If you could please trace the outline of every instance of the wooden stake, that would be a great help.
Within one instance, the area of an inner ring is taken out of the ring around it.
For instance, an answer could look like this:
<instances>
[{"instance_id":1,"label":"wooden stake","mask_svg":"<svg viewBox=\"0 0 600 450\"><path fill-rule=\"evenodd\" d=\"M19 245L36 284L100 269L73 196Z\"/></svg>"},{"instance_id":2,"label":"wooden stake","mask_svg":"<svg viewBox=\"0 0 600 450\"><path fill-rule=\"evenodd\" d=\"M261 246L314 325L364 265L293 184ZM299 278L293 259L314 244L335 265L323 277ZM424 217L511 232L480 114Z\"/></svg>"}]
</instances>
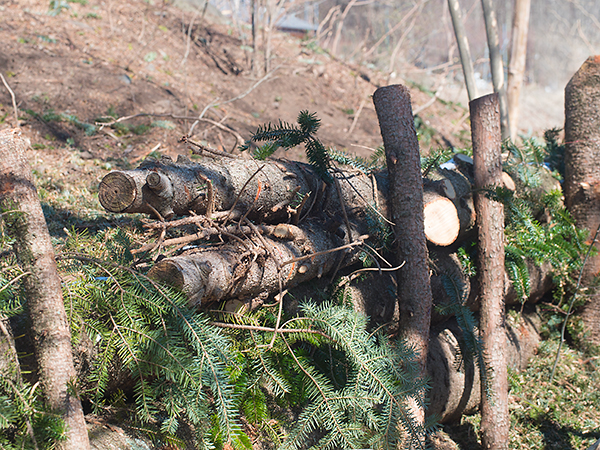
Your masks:
<instances>
[{"instance_id":1,"label":"wooden stake","mask_svg":"<svg viewBox=\"0 0 600 450\"><path fill-rule=\"evenodd\" d=\"M480 297L481 304L480 319L480 331L488 367L492 374L487 384L482 382L481 425L483 449L508 450L508 433L509 427L506 346L504 291L504 212L502 204L487 197L484 190L502 185L502 167L500 113L498 93L494 93L477 99L470 102L474 164L476 222L478 226L478 246Z\"/></svg>"}]
</instances>

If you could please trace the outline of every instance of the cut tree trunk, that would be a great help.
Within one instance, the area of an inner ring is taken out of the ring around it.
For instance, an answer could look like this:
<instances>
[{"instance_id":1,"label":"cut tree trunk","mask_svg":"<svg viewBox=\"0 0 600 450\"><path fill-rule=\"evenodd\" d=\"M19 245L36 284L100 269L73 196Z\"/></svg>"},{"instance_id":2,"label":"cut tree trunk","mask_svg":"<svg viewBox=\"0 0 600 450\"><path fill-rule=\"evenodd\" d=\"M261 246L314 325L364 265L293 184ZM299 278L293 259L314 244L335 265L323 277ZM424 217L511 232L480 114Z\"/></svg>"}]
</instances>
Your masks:
<instances>
[{"instance_id":1,"label":"cut tree trunk","mask_svg":"<svg viewBox=\"0 0 600 450\"><path fill-rule=\"evenodd\" d=\"M600 223L600 55L587 59L565 88L565 175L564 189L566 205L576 221L577 225L590 231L590 241ZM590 289L586 292L587 301L580 313L592 343L600 346L600 290L594 282L600 273L600 252L589 258L583 272L582 283ZM595 242L596 249L600 249L600 243Z\"/></svg>"},{"instance_id":2,"label":"cut tree trunk","mask_svg":"<svg viewBox=\"0 0 600 450\"><path fill-rule=\"evenodd\" d=\"M509 416L508 411L508 388L506 358L506 341L504 293L504 247L504 209L502 204L488 197L483 190L502 186L502 167L500 117L498 94L491 94L470 102L474 164L475 187L478 191L475 196L475 207L477 216L479 293L481 305L480 316L480 333L487 364L491 374L486 383L482 383L481 408L481 427L483 447L496 450L508 449Z\"/></svg>"},{"instance_id":3,"label":"cut tree trunk","mask_svg":"<svg viewBox=\"0 0 600 450\"><path fill-rule=\"evenodd\" d=\"M61 282L57 270L51 241L33 180L33 176L25 156L28 141L20 135L20 130L0 130L0 147L3 156L0 162L0 204L4 213L3 218L9 234L15 240L14 249L23 270L30 273L24 280L23 285L32 326L32 332L39 375L45 399L51 408L65 420L67 428L67 440L58 444L61 449L84 450L90 447L80 400L73 391L77 383L72 355L70 331L62 297Z\"/></svg>"},{"instance_id":4,"label":"cut tree trunk","mask_svg":"<svg viewBox=\"0 0 600 450\"><path fill-rule=\"evenodd\" d=\"M415 349L420 370L420 376L425 377L432 305L432 298L427 260L428 256L425 233L423 186L418 143L412 111L410 92L404 85L394 85L377 89L373 95L373 100L376 110L385 149L390 184L389 201L396 240L397 264L405 263L404 267L397 271L400 332L410 347ZM413 409L417 422L424 423L424 410L421 405L413 404Z\"/></svg>"},{"instance_id":5,"label":"cut tree trunk","mask_svg":"<svg viewBox=\"0 0 600 450\"><path fill-rule=\"evenodd\" d=\"M348 235L342 209L348 212L353 237L369 233L367 221L377 217L387 217L388 180L386 171L368 175L356 170L338 171L332 175L338 180L344 201L342 206L334 184L325 184L306 164L287 161L260 161L229 158L226 162L211 160L195 163L181 156L176 163L169 158L147 160L136 170L111 172L103 178L99 188L99 199L104 208L114 213L146 213L165 219L180 215L199 214L223 218L223 212L234 209L229 217L246 216L255 221L269 223L289 222L296 224L305 217L325 215L340 222L343 233ZM461 176L447 170L435 181L426 185L427 200L424 215L426 238L435 245L449 245L465 234L463 229L471 228L472 220L463 218L473 216L465 196L457 196L456 192L462 192L465 188L455 184ZM454 197L449 200L450 190ZM441 180L445 174L448 181Z\"/></svg>"},{"instance_id":6,"label":"cut tree trunk","mask_svg":"<svg viewBox=\"0 0 600 450\"><path fill-rule=\"evenodd\" d=\"M465 350L462 343L464 339L456 321L452 319L433 328L431 334L428 366L431 388L429 398L428 415L438 415L440 423L450 423L458 421L462 415L475 413L479 408L482 398L481 383L478 368L473 360L463 357ZM529 359L533 356L540 341L541 317L535 312L524 312L516 320L508 322L505 331L505 337L506 345L504 349L508 367L516 371L525 370Z\"/></svg>"},{"instance_id":7,"label":"cut tree trunk","mask_svg":"<svg viewBox=\"0 0 600 450\"><path fill-rule=\"evenodd\" d=\"M327 251L341 244L340 240L315 221L310 221L301 228L287 224L278 226L279 231L270 236L249 234L251 238L241 242L237 242L161 260L149 271L149 276L171 284L182 290L188 296L190 304L194 306L229 299L255 299L259 302L265 299L266 295L278 292L280 288L285 289L328 273L336 267L344 267L358 261L357 252L345 253ZM367 236L364 236L345 248L358 247ZM256 233L261 230L255 226Z\"/></svg>"}]
</instances>

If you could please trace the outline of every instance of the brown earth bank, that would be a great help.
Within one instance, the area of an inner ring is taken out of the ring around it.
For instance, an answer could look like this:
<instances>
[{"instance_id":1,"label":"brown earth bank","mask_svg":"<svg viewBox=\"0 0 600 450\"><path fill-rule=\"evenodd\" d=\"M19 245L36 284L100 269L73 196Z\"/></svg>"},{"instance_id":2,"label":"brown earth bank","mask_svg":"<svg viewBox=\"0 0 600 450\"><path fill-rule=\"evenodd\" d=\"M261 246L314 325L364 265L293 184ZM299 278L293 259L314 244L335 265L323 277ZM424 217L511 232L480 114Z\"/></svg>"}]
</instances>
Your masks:
<instances>
[{"instance_id":1,"label":"brown earth bank","mask_svg":"<svg viewBox=\"0 0 600 450\"><path fill-rule=\"evenodd\" d=\"M270 71L250 69L251 54L248 50L248 30L161 3L153 5L142 1L69 3L62 11L49 11L49 2L24 0L0 2L2 20L0 28L0 71L14 92L20 113L20 122L34 146L33 158L45 166L60 166L63 175L72 180L81 180L80 168L88 165L71 161L80 159L127 164L140 160L153 150L172 155L187 152L177 139L186 133L215 147L231 151L262 123L283 121L293 123L301 109L316 113L323 123L318 135L326 145L365 156L382 143L370 95L386 81L380 73L333 59L313 44L282 33L274 33ZM459 105L434 102L421 112L421 145L425 151L439 146L462 145L461 137L469 135L466 110ZM3 87L0 91L0 110L1 126L15 125L9 92ZM430 104L431 94L412 88L413 110ZM95 123L138 114L149 114L121 121L118 125L91 128ZM302 150L287 153L288 158L301 158ZM94 186L98 177L90 176L89 184Z\"/></svg>"}]
</instances>

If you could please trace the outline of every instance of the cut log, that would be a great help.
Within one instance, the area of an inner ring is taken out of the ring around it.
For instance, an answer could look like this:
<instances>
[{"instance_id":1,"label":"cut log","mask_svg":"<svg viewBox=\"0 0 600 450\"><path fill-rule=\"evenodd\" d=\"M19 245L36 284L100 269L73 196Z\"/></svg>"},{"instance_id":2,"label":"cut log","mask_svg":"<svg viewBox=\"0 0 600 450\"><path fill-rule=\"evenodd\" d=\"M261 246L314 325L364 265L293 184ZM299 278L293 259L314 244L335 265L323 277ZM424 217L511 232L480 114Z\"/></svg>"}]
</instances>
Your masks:
<instances>
[{"instance_id":1,"label":"cut log","mask_svg":"<svg viewBox=\"0 0 600 450\"><path fill-rule=\"evenodd\" d=\"M150 159L134 170L112 172L105 176L99 187L99 199L104 208L114 213L144 213L167 219L177 215L202 214L209 216L216 211L226 211L232 208L254 220L269 223L288 222L297 223L300 216L328 214L332 218L342 218L342 208L346 208L351 224L353 237L369 233L367 217L386 216L388 181L386 171L369 176L359 171L336 172L334 176L338 179L344 201L342 206L335 188L322 182L309 165L287 161L260 161L236 159L227 160L227 164L210 160L195 163L181 156L175 163L168 157L160 160ZM463 186L459 187L450 174L448 179L440 178L425 185L425 192L428 197L425 218L426 238L435 245L450 245L458 237L462 227L466 229L472 226L472 210L458 212L455 205L464 203ZM340 227L347 236L344 220L340 220ZM456 218L460 216L469 217L461 221ZM454 197L451 203L447 197Z\"/></svg>"},{"instance_id":2,"label":"cut log","mask_svg":"<svg viewBox=\"0 0 600 450\"><path fill-rule=\"evenodd\" d=\"M280 288L285 289L328 273L337 265L339 257L343 257L339 267L344 267L357 261L357 252L342 253L326 252L339 244L339 238L326 231L322 225L314 221L310 221L301 228L288 224L293 240L285 240L263 235L260 240L254 237L242 243L237 242L161 260L149 271L149 276L171 284L184 292L189 298L190 305L194 306L233 298L250 299L278 292ZM364 236L345 248L357 247L368 236Z\"/></svg>"},{"instance_id":3,"label":"cut log","mask_svg":"<svg viewBox=\"0 0 600 450\"><path fill-rule=\"evenodd\" d=\"M428 415L436 414L439 418L440 423L449 423L457 421L464 414L471 414L477 411L481 400L481 389L478 369L473 361L463 358L462 334L453 318L433 329L431 334L428 364L431 389L429 396L430 403L428 409ZM508 366L513 370L522 371L527 367L527 362L533 355L540 341L541 320L537 312L525 312L516 319L507 321L506 334L507 344L505 348Z\"/></svg>"},{"instance_id":4,"label":"cut log","mask_svg":"<svg viewBox=\"0 0 600 450\"><path fill-rule=\"evenodd\" d=\"M424 218L425 234L429 242L435 245L442 246L448 246L455 242L458 237L461 228L457 210L453 202L448 198L432 192L425 192L423 200L424 208Z\"/></svg>"}]
</instances>

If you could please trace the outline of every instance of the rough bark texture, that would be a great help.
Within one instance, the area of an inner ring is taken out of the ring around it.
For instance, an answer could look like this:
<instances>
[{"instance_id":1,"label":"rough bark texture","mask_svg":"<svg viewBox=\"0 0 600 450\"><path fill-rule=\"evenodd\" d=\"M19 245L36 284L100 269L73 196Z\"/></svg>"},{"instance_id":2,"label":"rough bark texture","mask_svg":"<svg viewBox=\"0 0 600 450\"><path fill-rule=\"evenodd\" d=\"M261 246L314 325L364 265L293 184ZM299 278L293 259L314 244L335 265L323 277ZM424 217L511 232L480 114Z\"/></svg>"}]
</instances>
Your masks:
<instances>
[{"instance_id":1,"label":"rough bark texture","mask_svg":"<svg viewBox=\"0 0 600 450\"><path fill-rule=\"evenodd\" d=\"M402 335L417 351L421 374L426 375L426 367L432 303L432 298L427 260L428 256L424 228L423 203L423 189L418 142L414 124L409 89L401 85L394 85L377 89L373 96L386 154L390 188L389 202L396 240L397 262L405 262L404 267L397 271L399 309L400 313L399 327ZM420 408L415 411L417 420L424 419L424 412Z\"/></svg>"},{"instance_id":2,"label":"rough bark texture","mask_svg":"<svg viewBox=\"0 0 600 450\"><path fill-rule=\"evenodd\" d=\"M134 170L111 172L103 178L99 190L100 203L109 211L116 212L158 214L166 220L176 215L202 214L206 215L235 208L238 216L245 214L251 219L268 223L290 222L296 223L303 217L327 214L342 220L342 206L335 186L324 184L308 165L299 162L232 159L226 161L204 160L199 163L180 157L175 164L169 157L161 160L150 159ZM353 237L366 233L367 215L377 215L372 208L376 208L381 215L387 215L388 176L385 170L369 176L359 171L347 170L334 174L338 181L346 209L353 220L351 224ZM452 188L457 176L453 171L447 171L448 180L439 180L428 184L425 217L426 238L435 245L450 245L455 241L465 223L458 220L472 213L456 210L464 200L454 195L450 202L446 186L460 193L460 187ZM292 204L297 205L299 197L307 197L301 207L289 209ZM345 221L341 220L341 228L347 233Z\"/></svg>"},{"instance_id":3,"label":"rough bark texture","mask_svg":"<svg viewBox=\"0 0 600 450\"><path fill-rule=\"evenodd\" d=\"M566 86L565 93L565 178L564 189L566 205L575 219L579 227L588 229L592 237L600 224L600 55L588 58ZM582 319L590 334L590 340L595 344L600 345L600 289L592 286L600 271L600 252L588 259L584 271L582 282L590 288L587 294L588 300L583 308ZM600 250L600 243L596 242L595 247Z\"/></svg>"},{"instance_id":4,"label":"rough bark texture","mask_svg":"<svg viewBox=\"0 0 600 450\"><path fill-rule=\"evenodd\" d=\"M498 94L499 98L499 102L501 126L501 136L503 140L508 138L510 133L506 86L504 78L504 70L500 50L497 19L492 0L481 0L487 37L493 86L494 86L494 92Z\"/></svg>"},{"instance_id":5,"label":"rough bark texture","mask_svg":"<svg viewBox=\"0 0 600 450\"><path fill-rule=\"evenodd\" d=\"M82 450L89 448L88 437L80 400L71 394L68 385L75 385L77 380L73 362L69 328L62 297L61 281L58 275L50 238L34 184L31 170L25 157L25 150L28 144L17 129L0 131L0 148L2 152L0 163L0 203L4 211L17 211L3 216L9 233L15 240L15 252L24 270L31 273L24 279L24 288L31 321L36 357L40 379L45 397L51 407L65 419L68 428L67 440L58 446L63 449Z\"/></svg>"},{"instance_id":6,"label":"rough bark texture","mask_svg":"<svg viewBox=\"0 0 600 450\"><path fill-rule=\"evenodd\" d=\"M510 60L508 68L507 90L508 104L508 114L510 126L510 138L514 141L516 137L518 126L520 93L524 77L526 66L527 42L531 0L516 0L514 10Z\"/></svg>"},{"instance_id":7,"label":"rough bark texture","mask_svg":"<svg viewBox=\"0 0 600 450\"><path fill-rule=\"evenodd\" d=\"M284 289L326 274L336 267L344 267L358 260L355 252L335 252L314 256L309 256L342 245L340 239L312 220L301 228L291 225L279 225L281 229L286 228L286 232L279 233L281 237L263 235L261 241L254 236L243 244L235 242L221 246L161 260L149 272L150 276L172 284L181 289L189 297L190 305L199 306L206 303L235 298L252 299L278 292L280 278Z\"/></svg>"},{"instance_id":8,"label":"rough bark texture","mask_svg":"<svg viewBox=\"0 0 600 450\"><path fill-rule=\"evenodd\" d=\"M479 294L481 303L480 318L480 330L485 355L492 375L488 385L492 396L482 393L481 411L482 446L487 449L508 449L508 433L509 427L506 349L505 310L503 294L504 288L504 213L502 204L487 197L483 191L475 194L475 202L478 228ZM481 190L502 185L502 169L500 117L498 94L491 94L470 102L470 108L474 161L475 189Z\"/></svg>"},{"instance_id":9,"label":"rough bark texture","mask_svg":"<svg viewBox=\"0 0 600 450\"><path fill-rule=\"evenodd\" d=\"M467 37L462 18L462 11L458 0L448 0L449 9L451 16L455 35L459 51L461 63L465 80L469 101L474 99L478 96L475 82L473 65Z\"/></svg>"}]
</instances>

